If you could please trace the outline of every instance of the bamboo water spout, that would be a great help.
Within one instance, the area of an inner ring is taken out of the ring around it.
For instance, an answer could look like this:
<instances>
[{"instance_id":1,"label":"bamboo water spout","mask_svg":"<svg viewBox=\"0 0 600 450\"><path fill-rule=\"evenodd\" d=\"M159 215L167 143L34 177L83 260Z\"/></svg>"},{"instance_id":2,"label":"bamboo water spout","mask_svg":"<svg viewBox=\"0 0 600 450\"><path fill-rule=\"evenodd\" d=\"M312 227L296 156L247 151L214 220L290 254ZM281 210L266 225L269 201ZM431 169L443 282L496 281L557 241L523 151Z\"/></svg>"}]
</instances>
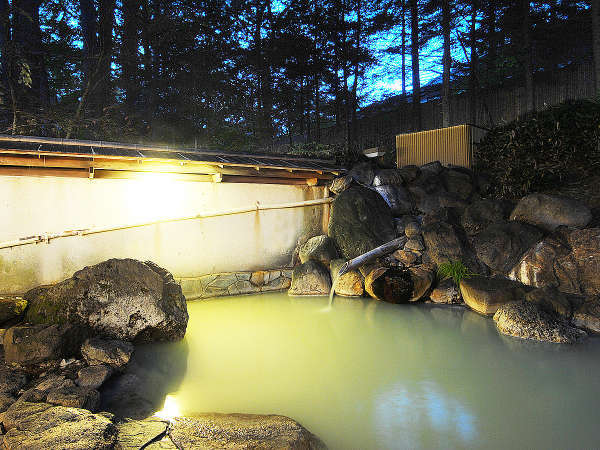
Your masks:
<instances>
[{"instance_id":1,"label":"bamboo water spout","mask_svg":"<svg viewBox=\"0 0 600 450\"><path fill-rule=\"evenodd\" d=\"M346 262L340 269L337 276L338 277L367 263L379 257L384 256L402 247L407 241L407 237L403 236L404 237L397 238L382 245Z\"/></svg>"}]
</instances>

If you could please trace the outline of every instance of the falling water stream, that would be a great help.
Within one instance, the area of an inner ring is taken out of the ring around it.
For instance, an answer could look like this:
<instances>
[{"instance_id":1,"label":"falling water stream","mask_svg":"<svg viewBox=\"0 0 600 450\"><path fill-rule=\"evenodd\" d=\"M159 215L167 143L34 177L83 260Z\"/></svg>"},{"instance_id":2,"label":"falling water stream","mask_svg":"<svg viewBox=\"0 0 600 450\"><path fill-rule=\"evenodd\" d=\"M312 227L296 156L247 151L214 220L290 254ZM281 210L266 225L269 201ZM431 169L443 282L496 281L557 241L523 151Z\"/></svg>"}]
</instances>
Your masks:
<instances>
[{"instance_id":1,"label":"falling water stream","mask_svg":"<svg viewBox=\"0 0 600 450\"><path fill-rule=\"evenodd\" d=\"M287 415L297 420L320 437L331 449L452 448L597 448L600 417L600 340L596 338L578 346L539 345L498 335L492 320L460 307L435 307L428 305L393 305L374 300L336 297L327 313L328 297L290 297L282 293L188 302L190 317L186 337L182 342L138 347L127 373L110 384L103 392L104 407L125 415L147 416L161 409L184 415L210 411Z\"/></svg>"}]
</instances>

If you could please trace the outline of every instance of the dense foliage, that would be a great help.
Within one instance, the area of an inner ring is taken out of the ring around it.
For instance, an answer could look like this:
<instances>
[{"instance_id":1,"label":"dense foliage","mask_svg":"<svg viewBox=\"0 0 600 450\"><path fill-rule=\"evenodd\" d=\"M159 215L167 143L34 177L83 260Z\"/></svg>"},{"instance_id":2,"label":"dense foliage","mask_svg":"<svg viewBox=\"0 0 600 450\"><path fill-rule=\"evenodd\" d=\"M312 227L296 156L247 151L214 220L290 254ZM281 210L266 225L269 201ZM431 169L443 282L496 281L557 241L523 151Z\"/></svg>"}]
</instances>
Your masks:
<instances>
[{"instance_id":1,"label":"dense foliage","mask_svg":"<svg viewBox=\"0 0 600 450\"><path fill-rule=\"evenodd\" d=\"M322 129L334 126L346 159L357 155L359 126L361 97L378 81L368 77L375 65L383 69L386 81L402 79L403 92L413 87L410 103L406 94L400 101L414 105L414 129L420 129L420 103L427 98L438 102L440 89L420 91L419 70L444 72L441 100L466 91L473 99L484 89L493 89L507 84L530 86L533 74L548 73L591 58L592 19L588 3L574 0L557 0L536 2L441 0L115 0L0 0L0 132L5 133L133 141L252 150L274 149L307 154L311 151L339 154L338 146L323 148ZM400 68L382 63L383 59L401 56Z\"/></svg>"},{"instance_id":2,"label":"dense foliage","mask_svg":"<svg viewBox=\"0 0 600 450\"><path fill-rule=\"evenodd\" d=\"M477 169L485 172L491 177L494 194L499 197L517 198L532 192L555 190L562 185L584 183L600 173L600 103L593 101L575 101L548 108L540 112L528 114L509 124L493 129L477 147L475 158Z\"/></svg>"}]
</instances>

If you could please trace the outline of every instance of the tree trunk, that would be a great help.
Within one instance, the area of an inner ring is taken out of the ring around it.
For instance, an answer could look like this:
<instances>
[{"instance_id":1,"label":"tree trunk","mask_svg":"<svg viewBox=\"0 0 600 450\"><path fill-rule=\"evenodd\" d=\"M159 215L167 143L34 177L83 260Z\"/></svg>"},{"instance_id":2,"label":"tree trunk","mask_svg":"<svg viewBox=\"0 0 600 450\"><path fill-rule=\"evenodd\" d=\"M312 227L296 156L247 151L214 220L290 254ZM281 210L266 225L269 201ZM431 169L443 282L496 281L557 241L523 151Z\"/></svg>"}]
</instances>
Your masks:
<instances>
[{"instance_id":1,"label":"tree trunk","mask_svg":"<svg viewBox=\"0 0 600 450\"><path fill-rule=\"evenodd\" d=\"M138 79L139 79L138 71L139 69L138 56L139 36L138 32L139 26L139 18L141 4L140 0L123 0L123 30L121 54L122 78L122 83L125 93L125 107L128 114L134 112L135 103L139 93Z\"/></svg>"},{"instance_id":2,"label":"tree trunk","mask_svg":"<svg viewBox=\"0 0 600 450\"><path fill-rule=\"evenodd\" d=\"M357 101L357 89L360 70L360 63L359 63L361 43L361 28L362 24L361 17L361 8L362 6L360 0L358 0L356 8L357 10L357 20L355 38L355 53L356 51L354 66L354 73L352 89L352 110L351 114L352 118L352 141L356 147L356 150L360 150L358 147L358 134L357 111L358 106Z\"/></svg>"},{"instance_id":3,"label":"tree trunk","mask_svg":"<svg viewBox=\"0 0 600 450\"><path fill-rule=\"evenodd\" d=\"M450 0L442 0L442 18L443 40L443 76L442 99L442 127L448 127L450 123L450 68L451 64L450 39L451 26L450 21L450 16L451 10Z\"/></svg>"},{"instance_id":4,"label":"tree trunk","mask_svg":"<svg viewBox=\"0 0 600 450\"><path fill-rule=\"evenodd\" d=\"M98 67L98 55L97 24L97 15L93 0L80 0L80 21L82 29L83 45L83 65L82 63L84 88L82 90L88 90L88 96L93 98L92 87L95 82L95 74Z\"/></svg>"},{"instance_id":5,"label":"tree trunk","mask_svg":"<svg viewBox=\"0 0 600 450\"><path fill-rule=\"evenodd\" d=\"M96 93L97 99L95 103L98 105L100 113L107 106L114 102L114 97L112 87L111 65L113 53L113 33L115 14L115 0L100 0L99 5L99 62L97 82L98 86Z\"/></svg>"},{"instance_id":6,"label":"tree trunk","mask_svg":"<svg viewBox=\"0 0 600 450\"><path fill-rule=\"evenodd\" d=\"M405 97L406 93L406 31L406 4L405 0L402 1L402 5L401 28L402 26L401 35L401 54L402 92L402 96Z\"/></svg>"},{"instance_id":7,"label":"tree trunk","mask_svg":"<svg viewBox=\"0 0 600 450\"><path fill-rule=\"evenodd\" d=\"M498 42L496 30L496 4L492 1L488 1L487 3L485 19L487 23L488 58L487 70L488 69L487 85L495 86L497 78L496 69L497 71L497 52Z\"/></svg>"},{"instance_id":8,"label":"tree trunk","mask_svg":"<svg viewBox=\"0 0 600 450\"><path fill-rule=\"evenodd\" d=\"M410 0L411 18L411 46L412 80L412 92L413 114L413 131L420 131L422 128L421 105L420 71L419 60L419 17L418 4L417 0Z\"/></svg>"},{"instance_id":9,"label":"tree trunk","mask_svg":"<svg viewBox=\"0 0 600 450\"><path fill-rule=\"evenodd\" d=\"M477 73L479 64L477 48L476 33L476 26L478 10L478 2L473 0L472 4L469 36L470 42L470 47L471 55L469 63L470 67L469 74L469 103L470 123L477 124L477 117L478 75Z\"/></svg>"},{"instance_id":10,"label":"tree trunk","mask_svg":"<svg viewBox=\"0 0 600 450\"><path fill-rule=\"evenodd\" d=\"M533 75L532 52L530 17L530 2L527 0L521 0L522 37L523 47L523 66L525 82L526 98L526 109L528 112L535 110L534 96Z\"/></svg>"},{"instance_id":11,"label":"tree trunk","mask_svg":"<svg viewBox=\"0 0 600 450\"><path fill-rule=\"evenodd\" d=\"M600 94L600 0L592 0L592 7L591 11L592 15L593 43L594 69L595 76L595 80L596 94Z\"/></svg>"},{"instance_id":12,"label":"tree trunk","mask_svg":"<svg viewBox=\"0 0 600 450\"><path fill-rule=\"evenodd\" d=\"M30 101L31 104L46 106L50 104L50 97L47 72L45 64L39 20L39 14L40 0L16 0L13 4L14 17L13 32L13 42L20 45L23 51L23 55L27 61L29 65L31 77L31 91L32 95Z\"/></svg>"}]
</instances>

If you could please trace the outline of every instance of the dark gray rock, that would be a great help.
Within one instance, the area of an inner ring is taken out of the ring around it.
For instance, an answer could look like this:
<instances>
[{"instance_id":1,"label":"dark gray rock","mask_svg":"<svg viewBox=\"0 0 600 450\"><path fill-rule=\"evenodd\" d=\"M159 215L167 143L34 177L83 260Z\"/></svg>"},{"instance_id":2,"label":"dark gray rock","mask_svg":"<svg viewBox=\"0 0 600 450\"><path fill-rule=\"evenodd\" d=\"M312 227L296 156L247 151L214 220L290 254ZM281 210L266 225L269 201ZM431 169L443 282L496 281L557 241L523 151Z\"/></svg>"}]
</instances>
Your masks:
<instances>
[{"instance_id":1,"label":"dark gray rock","mask_svg":"<svg viewBox=\"0 0 600 450\"><path fill-rule=\"evenodd\" d=\"M508 202L486 199L475 201L464 209L460 219L460 224L468 235L475 235L492 224L506 220L511 210L507 209L511 206Z\"/></svg>"},{"instance_id":2,"label":"dark gray rock","mask_svg":"<svg viewBox=\"0 0 600 450\"><path fill-rule=\"evenodd\" d=\"M29 365L51 360L56 360L69 357L76 354L81 338L80 330L69 325L24 325L12 327L6 331L3 342L4 344L5 360L10 363L16 363L22 365Z\"/></svg>"},{"instance_id":3,"label":"dark gray rock","mask_svg":"<svg viewBox=\"0 0 600 450\"><path fill-rule=\"evenodd\" d=\"M397 169L398 172L403 179L405 183L410 183L416 180L420 174L420 170L417 166L413 165L407 165Z\"/></svg>"},{"instance_id":4,"label":"dark gray rock","mask_svg":"<svg viewBox=\"0 0 600 450\"><path fill-rule=\"evenodd\" d=\"M103 364L99 365L88 366L79 370L78 377L75 382L78 386L96 389L100 388L105 381L112 375L113 369L109 366Z\"/></svg>"},{"instance_id":5,"label":"dark gray rock","mask_svg":"<svg viewBox=\"0 0 600 450\"><path fill-rule=\"evenodd\" d=\"M16 398L11 395L3 393L0 393L0 413L6 411L16 400Z\"/></svg>"},{"instance_id":6,"label":"dark gray rock","mask_svg":"<svg viewBox=\"0 0 600 450\"><path fill-rule=\"evenodd\" d=\"M441 263L453 261L460 261L473 273L483 274L484 270L471 250L461 239L455 228L451 225L445 222L436 222L423 227L422 233L425 245L427 258L438 267Z\"/></svg>"},{"instance_id":7,"label":"dark gray rock","mask_svg":"<svg viewBox=\"0 0 600 450\"><path fill-rule=\"evenodd\" d=\"M580 228L585 227L592 220L592 215L589 208L576 200L535 193L522 198L510 215L510 220L517 220L535 225L547 231L552 231L559 226L566 226Z\"/></svg>"},{"instance_id":8,"label":"dark gray rock","mask_svg":"<svg viewBox=\"0 0 600 450\"><path fill-rule=\"evenodd\" d=\"M0 365L0 393L14 395L22 388L27 384L27 376L23 371L5 366L6 365Z\"/></svg>"},{"instance_id":9,"label":"dark gray rock","mask_svg":"<svg viewBox=\"0 0 600 450\"><path fill-rule=\"evenodd\" d=\"M406 242L406 243L404 247L405 250L414 251L420 251L418 252L425 250L423 239L419 236L411 238Z\"/></svg>"},{"instance_id":10,"label":"dark gray rock","mask_svg":"<svg viewBox=\"0 0 600 450\"><path fill-rule=\"evenodd\" d=\"M71 323L86 329L91 333L111 338L129 341L144 342L167 340L178 340L183 338L188 321L187 306L180 287L175 281L170 273L151 262L144 263L133 259L112 259L93 266L87 267L77 272L69 279L50 287L30 291L24 296L29 302L25 320L34 324L45 323Z\"/></svg>"},{"instance_id":11,"label":"dark gray rock","mask_svg":"<svg viewBox=\"0 0 600 450\"><path fill-rule=\"evenodd\" d=\"M97 409L100 399L100 395L98 391L88 387L74 386L70 387L55 389L49 392L46 398L46 402L50 404L62 406L89 410L93 412Z\"/></svg>"},{"instance_id":12,"label":"dark gray rock","mask_svg":"<svg viewBox=\"0 0 600 450\"><path fill-rule=\"evenodd\" d=\"M537 304L525 301L506 303L500 307L494 315L494 320L498 329L502 334L515 337L545 342L574 344L582 340L586 337L586 333L576 328L570 326L568 322L559 316L551 314L540 308Z\"/></svg>"},{"instance_id":13,"label":"dark gray rock","mask_svg":"<svg viewBox=\"0 0 600 450\"><path fill-rule=\"evenodd\" d=\"M412 212L413 208L413 204L410 196L407 190L401 186L393 185L380 185L375 187L375 189L387 203L393 216L398 217Z\"/></svg>"},{"instance_id":14,"label":"dark gray rock","mask_svg":"<svg viewBox=\"0 0 600 450\"><path fill-rule=\"evenodd\" d=\"M270 415L228 414L207 413L197 415L192 418L178 418L173 421L172 428L169 433L172 440L179 448L212 448L229 449L250 448L273 449L292 449L313 450L326 448L320 440L294 420L284 416Z\"/></svg>"},{"instance_id":15,"label":"dark gray rock","mask_svg":"<svg viewBox=\"0 0 600 450\"><path fill-rule=\"evenodd\" d=\"M305 263L297 266L293 269L291 286L288 292L291 295L328 295L331 288L331 279L328 270L321 264L315 261L310 260Z\"/></svg>"},{"instance_id":16,"label":"dark gray rock","mask_svg":"<svg viewBox=\"0 0 600 450\"><path fill-rule=\"evenodd\" d=\"M0 414L0 419L6 431L3 442L3 449L9 450L32 449L37 449L104 450L114 449L117 439L117 429L109 419L102 415L93 414L88 410L55 406L44 403L34 403L22 402L13 404L8 410Z\"/></svg>"},{"instance_id":17,"label":"dark gray rock","mask_svg":"<svg viewBox=\"0 0 600 450\"><path fill-rule=\"evenodd\" d=\"M600 334L600 300L593 300L586 302L575 311L573 315L573 321L574 325L587 331L594 334Z\"/></svg>"},{"instance_id":18,"label":"dark gray rock","mask_svg":"<svg viewBox=\"0 0 600 450\"><path fill-rule=\"evenodd\" d=\"M567 295L552 287L545 287L543 288L533 289L525 296L525 300L539 305L543 309L547 311L561 316L567 319L571 318L573 311L573 306Z\"/></svg>"},{"instance_id":19,"label":"dark gray rock","mask_svg":"<svg viewBox=\"0 0 600 450\"><path fill-rule=\"evenodd\" d=\"M322 235L320 236L316 236L310 239L303 245L299 248L299 258L301 263L305 263L309 260L313 260L319 262L328 267L330 262L338 257L338 253L334 241L326 235Z\"/></svg>"},{"instance_id":20,"label":"dark gray rock","mask_svg":"<svg viewBox=\"0 0 600 450\"><path fill-rule=\"evenodd\" d=\"M134 350L132 343L116 340L106 340L98 338L90 338L84 342L81 348L81 354L89 365L96 365L105 364L115 369L120 369L128 363Z\"/></svg>"},{"instance_id":21,"label":"dark gray rock","mask_svg":"<svg viewBox=\"0 0 600 450\"><path fill-rule=\"evenodd\" d=\"M440 162L441 161L432 161L434 162L427 163L421 166L420 167L421 172L425 172L430 173L434 175L439 175L445 170L443 166Z\"/></svg>"},{"instance_id":22,"label":"dark gray rock","mask_svg":"<svg viewBox=\"0 0 600 450\"><path fill-rule=\"evenodd\" d=\"M475 191L472 178L468 174L458 170L452 169L448 169L443 172L442 177L444 188L450 193L456 196L462 200L468 200Z\"/></svg>"},{"instance_id":23,"label":"dark gray rock","mask_svg":"<svg viewBox=\"0 0 600 450\"><path fill-rule=\"evenodd\" d=\"M378 246L395 238L396 234L390 208L377 192L358 186L353 186L334 198L332 205L331 217L328 227L328 234L335 242L343 258L348 259L354 258L373 249Z\"/></svg>"},{"instance_id":24,"label":"dark gray rock","mask_svg":"<svg viewBox=\"0 0 600 450\"><path fill-rule=\"evenodd\" d=\"M472 243L474 249L479 260L484 263L495 273L507 274L521 258L523 254L542 238L543 234L539 229L531 225L519 222L514 222L502 221L490 225L473 238Z\"/></svg>"},{"instance_id":25,"label":"dark gray rock","mask_svg":"<svg viewBox=\"0 0 600 450\"><path fill-rule=\"evenodd\" d=\"M371 162L361 162L352 167L352 169L348 172L348 176L358 183L364 186L371 186L375 176L375 168Z\"/></svg>"},{"instance_id":26,"label":"dark gray rock","mask_svg":"<svg viewBox=\"0 0 600 450\"><path fill-rule=\"evenodd\" d=\"M372 183L373 186L382 186L387 185L400 186L404 184L403 172L398 169L379 169L376 173Z\"/></svg>"}]
</instances>

